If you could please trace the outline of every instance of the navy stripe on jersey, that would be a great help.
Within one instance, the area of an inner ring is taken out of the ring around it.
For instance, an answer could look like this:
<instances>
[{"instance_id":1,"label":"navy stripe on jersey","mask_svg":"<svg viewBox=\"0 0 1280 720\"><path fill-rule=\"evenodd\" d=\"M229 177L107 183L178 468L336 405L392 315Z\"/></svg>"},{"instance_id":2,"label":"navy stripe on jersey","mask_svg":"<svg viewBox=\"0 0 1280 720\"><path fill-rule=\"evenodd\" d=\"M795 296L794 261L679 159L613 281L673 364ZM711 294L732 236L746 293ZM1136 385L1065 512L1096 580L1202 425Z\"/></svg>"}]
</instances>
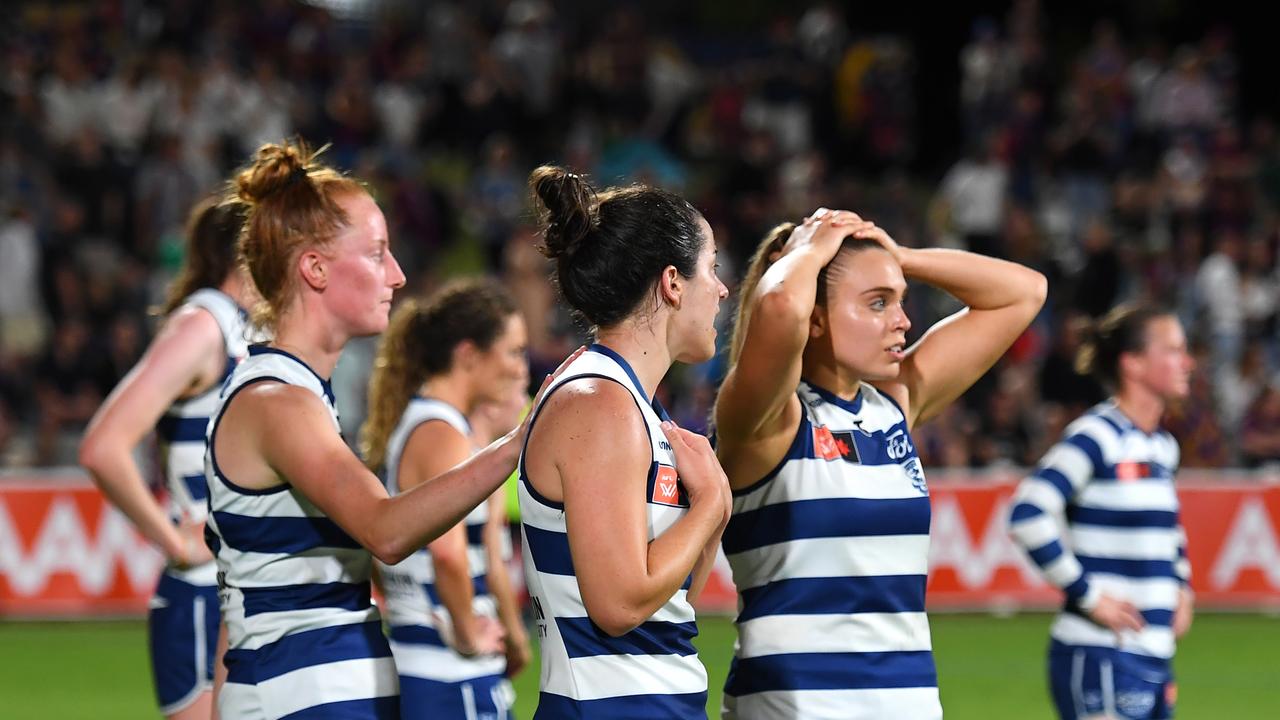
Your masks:
<instances>
[{"instance_id":1,"label":"navy stripe on jersey","mask_svg":"<svg viewBox=\"0 0 1280 720\"><path fill-rule=\"evenodd\" d=\"M726 693L732 695L774 691L899 688L916 687L936 687L937 679L932 653L928 651L902 651L898 652L834 653L793 653L734 660L726 682Z\"/></svg>"},{"instance_id":2,"label":"navy stripe on jersey","mask_svg":"<svg viewBox=\"0 0 1280 720\"><path fill-rule=\"evenodd\" d=\"M885 576L821 578L794 578L774 581L762 586L745 590L741 592L743 609L736 620L741 623L760 617L787 614L892 613L925 612L923 601L927 575Z\"/></svg>"},{"instance_id":3,"label":"navy stripe on jersey","mask_svg":"<svg viewBox=\"0 0 1280 720\"><path fill-rule=\"evenodd\" d=\"M204 442L208 419L207 417L181 417L166 415L161 417L156 426L156 431L160 440L170 443L189 442Z\"/></svg>"},{"instance_id":4,"label":"navy stripe on jersey","mask_svg":"<svg viewBox=\"0 0 1280 720\"><path fill-rule=\"evenodd\" d=\"M1076 557L1084 568L1086 573L1093 572L1106 573L1134 578L1174 577L1174 562L1169 560L1141 560L1092 557L1076 553Z\"/></svg>"},{"instance_id":5,"label":"navy stripe on jersey","mask_svg":"<svg viewBox=\"0 0 1280 720\"><path fill-rule=\"evenodd\" d=\"M538 706L533 720L586 720L590 719L627 720L652 720L656 718L682 718L705 717L706 711L707 693L667 694L647 694L613 697L590 700L575 700L567 697L542 691L539 696Z\"/></svg>"},{"instance_id":6,"label":"navy stripe on jersey","mask_svg":"<svg viewBox=\"0 0 1280 720\"><path fill-rule=\"evenodd\" d=\"M183 475L182 480L192 498L196 500L205 500L208 496L208 486L204 474Z\"/></svg>"},{"instance_id":7,"label":"navy stripe on jersey","mask_svg":"<svg viewBox=\"0 0 1280 720\"><path fill-rule=\"evenodd\" d=\"M697 655L691 640L698 634L696 623L647 622L618 637L610 636L593 623L589 617L557 617L555 621L570 658L588 657L600 655L665 655L670 654L684 656Z\"/></svg>"},{"instance_id":8,"label":"navy stripe on jersey","mask_svg":"<svg viewBox=\"0 0 1280 720\"><path fill-rule=\"evenodd\" d=\"M571 576L575 575L567 534L537 528L526 524L524 528L527 552L529 553L538 572Z\"/></svg>"},{"instance_id":9,"label":"navy stripe on jersey","mask_svg":"<svg viewBox=\"0 0 1280 720\"><path fill-rule=\"evenodd\" d=\"M325 583L268 587L253 587L241 588L244 598L244 613L246 617L264 613L319 608L338 608L348 610L363 610L371 607L371 592L369 583Z\"/></svg>"},{"instance_id":10,"label":"navy stripe on jersey","mask_svg":"<svg viewBox=\"0 0 1280 720\"><path fill-rule=\"evenodd\" d=\"M724 532L722 541L725 554L733 554L782 542L811 538L924 534L929 533L930 513L927 498L864 499L860 498L828 498L775 504L733 515Z\"/></svg>"},{"instance_id":11,"label":"navy stripe on jersey","mask_svg":"<svg viewBox=\"0 0 1280 720\"><path fill-rule=\"evenodd\" d=\"M1178 527L1179 520L1177 512L1157 510L1112 510L1074 505L1069 505L1066 511L1067 520L1076 525L1091 525L1103 527L1152 528L1165 528L1170 529ZM1025 511L1033 507L1025 504L1018 507Z\"/></svg>"},{"instance_id":12,"label":"navy stripe on jersey","mask_svg":"<svg viewBox=\"0 0 1280 720\"><path fill-rule=\"evenodd\" d=\"M338 548L355 549L361 546L328 517L272 517L269 522L264 522L263 518L216 511L213 514L223 541L227 546L244 552L277 553L295 554L318 548Z\"/></svg>"},{"instance_id":13,"label":"navy stripe on jersey","mask_svg":"<svg viewBox=\"0 0 1280 720\"><path fill-rule=\"evenodd\" d=\"M390 639L396 642L437 646L446 646L443 636L437 629L423 625L391 625L389 635Z\"/></svg>"},{"instance_id":14,"label":"navy stripe on jersey","mask_svg":"<svg viewBox=\"0 0 1280 720\"><path fill-rule=\"evenodd\" d=\"M473 597L479 597L490 594L487 577L485 574L471 576L472 583ZM435 583L422 583L423 591L432 603L438 605L442 605Z\"/></svg>"},{"instance_id":15,"label":"navy stripe on jersey","mask_svg":"<svg viewBox=\"0 0 1280 720\"><path fill-rule=\"evenodd\" d=\"M228 671L227 681L232 683L255 684L303 668L346 660L364 659L390 656L390 651L383 635L381 621L319 628L295 633L257 649L227 649L224 660Z\"/></svg>"}]
</instances>

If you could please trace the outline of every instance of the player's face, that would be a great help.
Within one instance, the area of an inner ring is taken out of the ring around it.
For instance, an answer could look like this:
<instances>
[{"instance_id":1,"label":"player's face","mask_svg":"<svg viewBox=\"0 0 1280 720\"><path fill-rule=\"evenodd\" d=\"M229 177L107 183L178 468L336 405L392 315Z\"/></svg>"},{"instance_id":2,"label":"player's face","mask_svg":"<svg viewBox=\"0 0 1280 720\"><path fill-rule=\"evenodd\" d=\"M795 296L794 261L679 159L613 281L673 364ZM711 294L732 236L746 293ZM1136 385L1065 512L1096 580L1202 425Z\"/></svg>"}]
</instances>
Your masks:
<instances>
[{"instance_id":1,"label":"player's face","mask_svg":"<svg viewBox=\"0 0 1280 720\"><path fill-rule=\"evenodd\" d=\"M714 356L717 331L715 325L720 303L728 294L728 289L720 280L717 274L716 247L711 229L705 220L700 218L699 222L702 238L702 245L697 259L693 276L686 281L680 309L672 316L682 340L677 347L673 359L688 363L704 362Z\"/></svg>"},{"instance_id":2,"label":"player's face","mask_svg":"<svg viewBox=\"0 0 1280 720\"><path fill-rule=\"evenodd\" d=\"M861 380L880 381L891 380L898 376L904 357L906 334L911 324L902 305L907 287L900 265L889 253L876 249L867 249L855 252L843 252L835 259L840 265L832 269L826 302L826 328L835 362L839 367Z\"/></svg>"},{"instance_id":3,"label":"player's face","mask_svg":"<svg viewBox=\"0 0 1280 720\"><path fill-rule=\"evenodd\" d=\"M502 402L510 398L513 392L524 390L528 384L527 340L526 325L521 315L517 313L509 316L504 323L503 331L483 354L481 364L483 377L479 384L484 402Z\"/></svg>"},{"instance_id":4,"label":"player's face","mask_svg":"<svg viewBox=\"0 0 1280 720\"><path fill-rule=\"evenodd\" d=\"M1137 354L1138 362L1137 380L1163 399L1172 400L1186 397L1190 388L1190 375L1194 367L1194 360L1188 352L1184 331L1178 319L1172 316L1161 316L1153 319L1148 323L1145 346L1142 352Z\"/></svg>"},{"instance_id":5,"label":"player's face","mask_svg":"<svg viewBox=\"0 0 1280 720\"><path fill-rule=\"evenodd\" d=\"M329 310L340 319L351 336L374 335L386 329L393 291L404 285L405 276L390 250L386 225L383 214L371 197L365 193L352 193L339 198L338 203L346 213L350 224L339 232L324 253L328 270L327 281L322 297Z\"/></svg>"}]
</instances>

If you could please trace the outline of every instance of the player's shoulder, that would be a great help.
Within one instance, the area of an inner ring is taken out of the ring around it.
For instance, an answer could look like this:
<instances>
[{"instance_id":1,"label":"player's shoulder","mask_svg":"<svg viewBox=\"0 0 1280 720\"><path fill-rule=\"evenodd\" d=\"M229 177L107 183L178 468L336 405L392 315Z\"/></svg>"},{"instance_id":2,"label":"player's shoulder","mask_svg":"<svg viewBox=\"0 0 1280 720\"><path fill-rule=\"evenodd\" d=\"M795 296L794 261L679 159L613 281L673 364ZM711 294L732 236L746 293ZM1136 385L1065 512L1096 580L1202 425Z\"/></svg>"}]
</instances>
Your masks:
<instances>
[{"instance_id":1,"label":"player's shoulder","mask_svg":"<svg viewBox=\"0 0 1280 720\"><path fill-rule=\"evenodd\" d=\"M620 381L612 378L593 375L585 375L568 379L559 385L547 398L543 405L542 414L566 415L575 418L591 418L610 415L634 409L636 401L630 390Z\"/></svg>"},{"instance_id":2,"label":"player's shoulder","mask_svg":"<svg viewBox=\"0 0 1280 720\"><path fill-rule=\"evenodd\" d=\"M1063 434L1064 439L1078 438L1091 440L1099 445L1117 443L1124 433L1124 428L1112 418L1107 415L1105 407L1100 405L1092 408L1068 424Z\"/></svg>"}]
</instances>

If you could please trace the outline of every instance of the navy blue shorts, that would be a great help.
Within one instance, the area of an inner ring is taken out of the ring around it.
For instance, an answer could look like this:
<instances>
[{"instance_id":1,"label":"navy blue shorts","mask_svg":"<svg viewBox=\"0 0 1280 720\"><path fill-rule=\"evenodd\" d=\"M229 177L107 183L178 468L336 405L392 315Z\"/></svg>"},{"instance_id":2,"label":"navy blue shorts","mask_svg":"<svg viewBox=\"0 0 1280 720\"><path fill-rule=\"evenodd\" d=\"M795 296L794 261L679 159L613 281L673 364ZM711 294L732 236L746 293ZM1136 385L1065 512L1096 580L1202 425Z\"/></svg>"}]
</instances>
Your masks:
<instances>
[{"instance_id":1,"label":"navy blue shorts","mask_svg":"<svg viewBox=\"0 0 1280 720\"><path fill-rule=\"evenodd\" d=\"M1048 661L1051 694L1060 718L1070 720L1102 714L1128 720L1160 720L1172 718L1177 689L1167 661L1101 647L1067 645L1054 640L1050 645Z\"/></svg>"},{"instance_id":2,"label":"navy blue shorts","mask_svg":"<svg viewBox=\"0 0 1280 720\"><path fill-rule=\"evenodd\" d=\"M215 656L220 617L217 587L194 585L162 572L151 605L148 620L150 655L154 685L161 713L167 715L180 711L196 700L202 692L212 689Z\"/></svg>"},{"instance_id":3,"label":"navy blue shorts","mask_svg":"<svg viewBox=\"0 0 1280 720\"><path fill-rule=\"evenodd\" d=\"M510 710L514 697L514 693L508 681L503 676L489 676L458 682L441 682L400 674L401 720L509 720L513 717Z\"/></svg>"}]
</instances>

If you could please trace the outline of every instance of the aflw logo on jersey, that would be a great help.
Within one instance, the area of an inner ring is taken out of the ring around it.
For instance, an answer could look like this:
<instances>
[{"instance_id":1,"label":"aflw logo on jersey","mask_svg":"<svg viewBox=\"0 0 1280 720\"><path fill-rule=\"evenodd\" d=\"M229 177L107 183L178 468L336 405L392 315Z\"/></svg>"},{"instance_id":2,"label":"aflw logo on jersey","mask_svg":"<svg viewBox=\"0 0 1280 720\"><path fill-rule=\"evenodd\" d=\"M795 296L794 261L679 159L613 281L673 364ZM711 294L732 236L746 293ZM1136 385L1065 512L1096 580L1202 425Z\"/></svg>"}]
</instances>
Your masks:
<instances>
[{"instance_id":1,"label":"aflw logo on jersey","mask_svg":"<svg viewBox=\"0 0 1280 720\"><path fill-rule=\"evenodd\" d=\"M658 464L650 501L654 503L675 506L680 506L678 476L674 467Z\"/></svg>"}]
</instances>

